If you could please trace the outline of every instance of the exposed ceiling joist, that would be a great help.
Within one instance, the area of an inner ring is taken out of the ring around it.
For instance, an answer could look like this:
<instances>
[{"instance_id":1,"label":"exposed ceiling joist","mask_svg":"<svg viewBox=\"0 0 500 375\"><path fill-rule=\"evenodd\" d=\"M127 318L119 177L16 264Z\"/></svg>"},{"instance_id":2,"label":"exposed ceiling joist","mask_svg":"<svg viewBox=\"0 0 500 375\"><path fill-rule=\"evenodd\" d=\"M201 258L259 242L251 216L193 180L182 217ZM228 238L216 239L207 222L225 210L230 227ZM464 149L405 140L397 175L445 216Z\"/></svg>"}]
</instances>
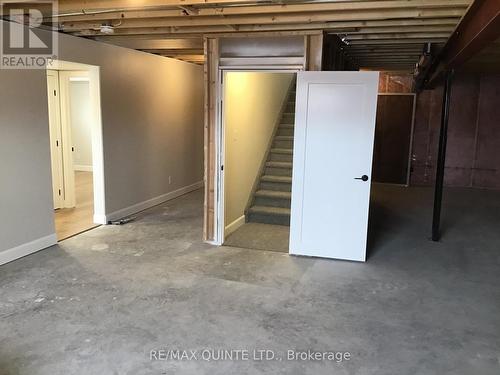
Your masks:
<instances>
[{"instance_id":1,"label":"exposed ceiling joist","mask_svg":"<svg viewBox=\"0 0 500 375\"><path fill-rule=\"evenodd\" d=\"M150 53L164 55L202 55L203 53L203 49L155 49L143 48L139 48L139 50Z\"/></svg>"},{"instance_id":2,"label":"exposed ceiling joist","mask_svg":"<svg viewBox=\"0 0 500 375\"><path fill-rule=\"evenodd\" d=\"M254 1L248 0L80 0L60 0L58 15L47 18L49 23L53 21L64 32L161 55L171 56L200 63L202 36L209 35L216 37L241 37L258 35L311 35L325 32L338 35L345 44L343 48L349 55L363 64L376 65L398 65L410 69L416 64L426 42L444 44L473 0L295 0L291 1L271 0ZM186 43L179 42L186 39Z\"/></svg>"},{"instance_id":3,"label":"exposed ceiling joist","mask_svg":"<svg viewBox=\"0 0 500 375\"><path fill-rule=\"evenodd\" d=\"M119 8L122 9L128 8L135 9L142 7L179 7L201 5L214 5L223 4L227 5L234 4L247 4L252 3L252 1L244 0L176 0L64 0L59 2L59 6L58 7L60 12L72 12L81 11L82 9L101 10L106 10Z\"/></svg>"},{"instance_id":4,"label":"exposed ceiling joist","mask_svg":"<svg viewBox=\"0 0 500 375\"><path fill-rule=\"evenodd\" d=\"M125 40L123 39L119 40L115 40L113 44L128 48L135 49L153 49L162 50L160 49L169 50L189 49L194 50L203 50L203 41L198 38L193 38L189 39L147 39L141 40L137 39ZM102 39L101 37L100 41L107 41L110 39Z\"/></svg>"},{"instance_id":5,"label":"exposed ceiling joist","mask_svg":"<svg viewBox=\"0 0 500 375\"><path fill-rule=\"evenodd\" d=\"M425 39L392 39L370 40L354 40L350 42L350 45L354 46L358 45L362 46L373 45L388 45L397 43L401 45L419 43L423 47L424 44L429 42L436 43L445 43L447 39L445 38Z\"/></svg>"},{"instance_id":6,"label":"exposed ceiling joist","mask_svg":"<svg viewBox=\"0 0 500 375\"><path fill-rule=\"evenodd\" d=\"M438 30L451 32L458 22L458 18L437 18L439 19L395 20L360 21L317 23L266 25L257 24L253 25L240 25L229 32L236 33L293 30L323 30L330 31L334 33L371 33L388 32L396 30L403 32L411 32L419 30L440 31ZM224 33L228 31L227 25L217 26L176 27L116 28L113 35L158 35L164 37L171 35L186 35L190 34L199 35L214 33ZM99 30L91 30L85 29L74 32L77 35L102 35Z\"/></svg>"},{"instance_id":7,"label":"exposed ceiling joist","mask_svg":"<svg viewBox=\"0 0 500 375\"><path fill-rule=\"evenodd\" d=\"M418 33L397 33L375 34L350 34L345 38L349 41L360 40L364 41L373 40L382 40L389 39L393 40L420 39L431 39L442 38L446 39L449 35L449 33L444 33L440 32L436 33L426 32L422 33L420 32Z\"/></svg>"},{"instance_id":8,"label":"exposed ceiling joist","mask_svg":"<svg viewBox=\"0 0 500 375\"><path fill-rule=\"evenodd\" d=\"M376 10L372 10L357 12L341 11L310 14L298 14L246 16L202 17L183 17L161 18L139 19L126 19L111 24L116 28L174 27L222 25L277 24L328 22L338 21L377 20L422 18L438 18L459 17L463 15L464 9L453 9L421 10L388 10L382 11ZM88 22L77 22L69 21L61 25L63 31L73 31L85 29L99 29L102 23Z\"/></svg>"},{"instance_id":9,"label":"exposed ceiling joist","mask_svg":"<svg viewBox=\"0 0 500 375\"><path fill-rule=\"evenodd\" d=\"M129 10L125 7L116 6L115 9L122 9L118 11L97 11L93 8L86 7L70 10L73 16L64 16L66 11L59 9L61 16L57 17L61 22L68 21L89 21L113 19L137 19L194 16L221 16L244 15L300 13L306 14L320 12L348 11L355 13L362 10L384 10L407 9L435 9L466 8L469 4L469 0L391 0L389 1L356 1L334 2L321 2L302 4L287 4L271 5L197 8L182 6L177 9L141 10Z\"/></svg>"}]
</instances>

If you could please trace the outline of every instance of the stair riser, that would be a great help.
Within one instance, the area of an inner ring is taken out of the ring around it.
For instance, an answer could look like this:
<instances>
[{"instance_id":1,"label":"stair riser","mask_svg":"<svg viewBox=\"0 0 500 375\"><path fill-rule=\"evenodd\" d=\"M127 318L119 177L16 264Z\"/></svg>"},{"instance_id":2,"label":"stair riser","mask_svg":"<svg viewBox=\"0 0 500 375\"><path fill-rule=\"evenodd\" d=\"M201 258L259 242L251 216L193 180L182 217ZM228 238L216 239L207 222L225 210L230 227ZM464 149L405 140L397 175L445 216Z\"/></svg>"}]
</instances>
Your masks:
<instances>
[{"instance_id":1,"label":"stair riser","mask_svg":"<svg viewBox=\"0 0 500 375\"><path fill-rule=\"evenodd\" d=\"M265 190L282 191L291 192L291 183L285 183L267 182L261 181L260 184L260 188L261 190Z\"/></svg>"},{"instance_id":2,"label":"stair riser","mask_svg":"<svg viewBox=\"0 0 500 375\"><path fill-rule=\"evenodd\" d=\"M285 109L285 113L294 113L295 111L295 103L288 103Z\"/></svg>"},{"instance_id":3,"label":"stair riser","mask_svg":"<svg viewBox=\"0 0 500 375\"><path fill-rule=\"evenodd\" d=\"M292 128L278 128L277 136L293 136L294 134L294 129Z\"/></svg>"},{"instance_id":4,"label":"stair riser","mask_svg":"<svg viewBox=\"0 0 500 375\"><path fill-rule=\"evenodd\" d=\"M285 154L271 153L270 156L270 160L273 161L277 161L292 162L293 160L293 155L289 154Z\"/></svg>"},{"instance_id":5,"label":"stair riser","mask_svg":"<svg viewBox=\"0 0 500 375\"><path fill-rule=\"evenodd\" d=\"M292 175L292 169L290 168L280 168L270 167L266 167L265 170L265 175L283 176L287 176L291 177Z\"/></svg>"},{"instance_id":6,"label":"stair riser","mask_svg":"<svg viewBox=\"0 0 500 375\"><path fill-rule=\"evenodd\" d=\"M247 216L247 221L250 222L279 225L288 226L290 225L290 219L289 215L275 215L261 214L249 213Z\"/></svg>"},{"instance_id":7,"label":"stair riser","mask_svg":"<svg viewBox=\"0 0 500 375\"><path fill-rule=\"evenodd\" d=\"M275 207L290 208L291 206L291 199L276 198L260 197L256 197L254 203L254 205L260 206Z\"/></svg>"},{"instance_id":8,"label":"stair riser","mask_svg":"<svg viewBox=\"0 0 500 375\"><path fill-rule=\"evenodd\" d=\"M293 124L295 119L295 115L291 113L285 113L287 114L283 114L282 121L282 123L289 124Z\"/></svg>"},{"instance_id":9,"label":"stair riser","mask_svg":"<svg viewBox=\"0 0 500 375\"><path fill-rule=\"evenodd\" d=\"M273 148L277 148L292 149L293 147L293 141L283 140L274 140L273 144Z\"/></svg>"}]
</instances>

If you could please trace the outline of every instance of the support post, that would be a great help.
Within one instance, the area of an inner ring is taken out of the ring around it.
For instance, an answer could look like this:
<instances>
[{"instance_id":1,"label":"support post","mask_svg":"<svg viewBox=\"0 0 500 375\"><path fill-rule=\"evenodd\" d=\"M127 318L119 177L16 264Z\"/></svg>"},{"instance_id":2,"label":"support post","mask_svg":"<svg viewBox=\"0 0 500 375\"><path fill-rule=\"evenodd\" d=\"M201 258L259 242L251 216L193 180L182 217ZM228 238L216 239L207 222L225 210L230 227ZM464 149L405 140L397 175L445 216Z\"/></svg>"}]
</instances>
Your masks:
<instances>
[{"instance_id":1,"label":"support post","mask_svg":"<svg viewBox=\"0 0 500 375\"><path fill-rule=\"evenodd\" d=\"M438 156L437 161L435 187L432 231L432 241L439 241L440 237L440 226L444 178L446 155L447 138L451 92L451 88L454 71L449 69L446 73L443 96L439 142Z\"/></svg>"}]
</instances>

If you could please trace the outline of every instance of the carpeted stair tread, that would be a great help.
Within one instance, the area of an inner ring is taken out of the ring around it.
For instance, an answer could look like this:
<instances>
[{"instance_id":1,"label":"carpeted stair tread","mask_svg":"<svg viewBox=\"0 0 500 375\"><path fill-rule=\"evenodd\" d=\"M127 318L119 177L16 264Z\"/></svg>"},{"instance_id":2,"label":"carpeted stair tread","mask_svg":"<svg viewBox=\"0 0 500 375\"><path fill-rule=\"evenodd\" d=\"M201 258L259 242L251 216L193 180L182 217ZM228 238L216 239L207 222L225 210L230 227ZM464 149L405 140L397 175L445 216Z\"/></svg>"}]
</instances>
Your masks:
<instances>
[{"instance_id":1,"label":"carpeted stair tread","mask_svg":"<svg viewBox=\"0 0 500 375\"><path fill-rule=\"evenodd\" d=\"M256 196L270 198L289 199L291 199L291 192L280 191L266 190L257 190L255 194Z\"/></svg>"},{"instance_id":2,"label":"carpeted stair tread","mask_svg":"<svg viewBox=\"0 0 500 375\"><path fill-rule=\"evenodd\" d=\"M272 148L271 151L271 153L289 154L291 155L293 153L293 149L291 148Z\"/></svg>"},{"instance_id":3,"label":"carpeted stair tread","mask_svg":"<svg viewBox=\"0 0 500 375\"><path fill-rule=\"evenodd\" d=\"M294 124L280 124L279 128L280 127L281 128L288 129L292 129L294 128Z\"/></svg>"},{"instance_id":4,"label":"carpeted stair tread","mask_svg":"<svg viewBox=\"0 0 500 375\"><path fill-rule=\"evenodd\" d=\"M264 175L261 177L261 181L269 182L286 183L291 183L292 181L292 177L286 176L280 176L268 175Z\"/></svg>"},{"instance_id":5,"label":"carpeted stair tread","mask_svg":"<svg viewBox=\"0 0 500 375\"><path fill-rule=\"evenodd\" d=\"M265 163L267 167L275 168L279 168L292 169L293 165L293 163L291 162L285 162L273 161L269 161Z\"/></svg>"},{"instance_id":6,"label":"carpeted stair tread","mask_svg":"<svg viewBox=\"0 0 500 375\"><path fill-rule=\"evenodd\" d=\"M290 209L288 208L275 207L259 206L252 206L249 210L250 213L262 214L273 215L290 215Z\"/></svg>"},{"instance_id":7,"label":"carpeted stair tread","mask_svg":"<svg viewBox=\"0 0 500 375\"><path fill-rule=\"evenodd\" d=\"M280 141L293 141L293 140L294 137L292 136L276 135L275 138L275 140Z\"/></svg>"}]
</instances>

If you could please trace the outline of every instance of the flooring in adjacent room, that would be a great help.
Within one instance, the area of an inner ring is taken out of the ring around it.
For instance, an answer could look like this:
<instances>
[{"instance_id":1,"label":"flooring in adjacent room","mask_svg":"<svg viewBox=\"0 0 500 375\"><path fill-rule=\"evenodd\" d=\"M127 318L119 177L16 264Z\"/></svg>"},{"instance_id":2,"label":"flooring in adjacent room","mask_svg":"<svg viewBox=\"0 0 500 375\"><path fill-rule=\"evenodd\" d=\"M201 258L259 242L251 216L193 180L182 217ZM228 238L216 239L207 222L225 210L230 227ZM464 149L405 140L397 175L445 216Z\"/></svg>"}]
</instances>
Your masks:
<instances>
[{"instance_id":1,"label":"flooring in adjacent room","mask_svg":"<svg viewBox=\"0 0 500 375\"><path fill-rule=\"evenodd\" d=\"M202 242L203 192L199 190L141 213L134 222L121 226L102 226L69 239L53 247L0 267L0 375L116 374L200 374L393 375L498 375L500 371L499 351L500 343L500 192L449 189L445 193L442 243L428 241L432 208L432 189L374 185L371 210L369 262L361 263L297 257L277 252L255 251L226 246L218 248ZM150 360L150 351L159 349L197 350L268 349L284 357L282 361L258 361ZM349 352L352 359L339 363L332 361L287 361L285 352L293 349Z\"/></svg>"},{"instance_id":2,"label":"flooring in adjacent room","mask_svg":"<svg viewBox=\"0 0 500 375\"><path fill-rule=\"evenodd\" d=\"M289 226L254 223L249 222L244 224L234 232L229 235L226 239L224 245L229 246L250 249L273 251L279 252L288 253L289 249L289 238L290 228Z\"/></svg>"},{"instance_id":3,"label":"flooring in adjacent room","mask_svg":"<svg viewBox=\"0 0 500 375\"><path fill-rule=\"evenodd\" d=\"M73 208L59 209L55 211L55 221L56 233L59 241L95 227L99 225L93 223L94 202L93 187L93 172L75 171L75 187L76 207Z\"/></svg>"}]
</instances>

